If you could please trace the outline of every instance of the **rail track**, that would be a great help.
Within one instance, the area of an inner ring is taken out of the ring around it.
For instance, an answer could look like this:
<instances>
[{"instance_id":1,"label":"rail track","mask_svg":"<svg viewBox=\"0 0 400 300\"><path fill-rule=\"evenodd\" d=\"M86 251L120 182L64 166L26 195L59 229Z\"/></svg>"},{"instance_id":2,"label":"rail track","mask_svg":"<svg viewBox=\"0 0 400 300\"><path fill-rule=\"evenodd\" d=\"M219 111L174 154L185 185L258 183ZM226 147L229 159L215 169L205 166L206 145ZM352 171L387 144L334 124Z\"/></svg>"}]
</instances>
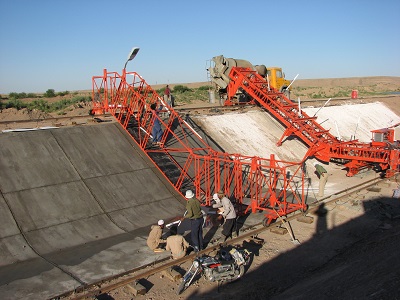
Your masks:
<instances>
[{"instance_id":1,"label":"rail track","mask_svg":"<svg viewBox=\"0 0 400 300\"><path fill-rule=\"evenodd\" d=\"M50 299L85 299L102 295L136 282L143 278L147 278L170 268L174 266L178 266L194 259L196 255L193 253L177 260L171 260L167 258L162 259L154 263L142 266L102 280L88 285L79 287L76 289L62 294ZM317 210L322 203L326 204L330 204L347 197L360 191L376 185L385 180L381 178L374 178L346 189L339 191L320 200L310 204L306 212L298 211L290 215L286 216L284 220L278 220L266 228L262 222L251 226L243 227L239 236L227 241L224 245L238 244L245 240L257 240L257 236L264 231L269 230L274 227L279 227L282 223L294 220L300 216L309 214ZM222 244L215 244L208 247L197 254L197 255L208 254L220 248Z\"/></svg>"},{"instance_id":2,"label":"rail track","mask_svg":"<svg viewBox=\"0 0 400 300\"><path fill-rule=\"evenodd\" d=\"M64 121L69 121L85 119L91 118L95 122L101 122L105 120L100 119L106 117L111 117L111 115L107 113L107 114L98 116L86 115L63 116L51 117L44 116L39 118L24 119L18 120L8 120L0 121L0 128L11 124L38 123L51 123L55 124ZM196 111L207 111L207 110L211 113L217 113L227 111L235 111L240 110L251 109L255 107L255 105L235 105L237 106L211 105L213 106L208 105L191 107L186 105L181 105L173 108L179 113L184 114L190 113ZM382 95L378 96L362 97L356 99L352 99L347 97L343 98L335 98L331 99L329 106L343 104L344 101L350 101L355 104L360 103L364 103L374 101L378 98L390 98L399 97L396 95ZM307 106L314 105L320 105L324 103L328 99L307 99L302 101L303 105Z\"/></svg>"}]
</instances>

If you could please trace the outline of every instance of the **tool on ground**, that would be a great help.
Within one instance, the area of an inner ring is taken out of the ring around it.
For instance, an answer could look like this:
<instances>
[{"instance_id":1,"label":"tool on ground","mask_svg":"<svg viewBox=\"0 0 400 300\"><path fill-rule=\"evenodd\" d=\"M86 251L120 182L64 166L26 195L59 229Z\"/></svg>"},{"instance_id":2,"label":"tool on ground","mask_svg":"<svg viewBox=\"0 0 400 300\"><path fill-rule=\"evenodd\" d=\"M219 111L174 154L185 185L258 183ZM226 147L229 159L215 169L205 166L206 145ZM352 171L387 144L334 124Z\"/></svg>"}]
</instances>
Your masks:
<instances>
[{"instance_id":1,"label":"tool on ground","mask_svg":"<svg viewBox=\"0 0 400 300\"><path fill-rule=\"evenodd\" d=\"M297 239L295 239L294 235L290 227L290 225L288 226L287 222L281 217L275 209L274 207L273 209L277 215L279 219L285 227L289 233L291 237L292 242L295 244L300 244L300 241Z\"/></svg>"}]
</instances>

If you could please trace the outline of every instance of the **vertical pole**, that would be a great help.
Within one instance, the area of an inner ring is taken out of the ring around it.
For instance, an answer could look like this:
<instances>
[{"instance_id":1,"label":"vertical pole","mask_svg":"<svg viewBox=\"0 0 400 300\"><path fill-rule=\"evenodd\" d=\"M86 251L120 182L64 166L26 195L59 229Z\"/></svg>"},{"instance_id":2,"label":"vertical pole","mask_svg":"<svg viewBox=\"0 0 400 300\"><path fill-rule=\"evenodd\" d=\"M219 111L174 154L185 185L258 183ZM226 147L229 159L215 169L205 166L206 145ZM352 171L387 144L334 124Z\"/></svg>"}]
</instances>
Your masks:
<instances>
[{"instance_id":1,"label":"vertical pole","mask_svg":"<svg viewBox=\"0 0 400 300\"><path fill-rule=\"evenodd\" d=\"M103 109L103 113L107 111L108 111L109 104L108 103L108 90L107 73L107 69L104 69L103 72L104 91L104 98Z\"/></svg>"}]
</instances>

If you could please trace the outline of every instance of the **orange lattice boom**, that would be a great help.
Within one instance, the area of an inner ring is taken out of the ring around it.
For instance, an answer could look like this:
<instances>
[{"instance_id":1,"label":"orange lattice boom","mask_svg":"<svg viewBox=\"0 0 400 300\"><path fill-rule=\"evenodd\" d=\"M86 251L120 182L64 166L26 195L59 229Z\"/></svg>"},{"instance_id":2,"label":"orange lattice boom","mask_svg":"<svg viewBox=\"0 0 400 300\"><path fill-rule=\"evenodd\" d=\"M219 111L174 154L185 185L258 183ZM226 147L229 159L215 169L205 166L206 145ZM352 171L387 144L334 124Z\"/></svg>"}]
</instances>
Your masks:
<instances>
[{"instance_id":1,"label":"orange lattice boom","mask_svg":"<svg viewBox=\"0 0 400 300\"><path fill-rule=\"evenodd\" d=\"M395 128L400 124L387 128L373 131L374 136L371 143L361 143L356 140L348 141L341 141L331 134L318 123L315 116L309 116L303 111L299 111L298 105L294 103L282 93L270 88L266 80L255 71L248 68L243 68L233 67L230 73L230 82L228 88L228 98L224 105L233 105L236 93L240 89L247 93L253 99L252 103L259 103L281 123L285 129L282 136L277 143L279 146L285 138L294 135L310 147L303 160L313 157L325 162L335 160L344 164L348 169L347 176L352 176L356 174L363 168L373 168L379 171L384 171L386 177L390 177L399 172L400 164L400 152L399 141L395 139Z\"/></svg>"}]
</instances>

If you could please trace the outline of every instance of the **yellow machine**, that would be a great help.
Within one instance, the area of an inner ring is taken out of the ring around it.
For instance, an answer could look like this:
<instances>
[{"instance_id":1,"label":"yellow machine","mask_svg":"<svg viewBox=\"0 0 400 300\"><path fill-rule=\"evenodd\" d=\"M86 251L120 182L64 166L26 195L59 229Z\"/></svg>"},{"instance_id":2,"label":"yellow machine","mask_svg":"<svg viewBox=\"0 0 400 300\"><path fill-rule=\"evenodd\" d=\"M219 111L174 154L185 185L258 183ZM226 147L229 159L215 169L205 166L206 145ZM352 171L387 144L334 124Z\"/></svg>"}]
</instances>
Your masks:
<instances>
[{"instance_id":1,"label":"yellow machine","mask_svg":"<svg viewBox=\"0 0 400 300\"><path fill-rule=\"evenodd\" d=\"M285 79L285 76L282 70L282 68L276 67L267 67L267 69L268 79L271 87L281 92L285 92L289 86L291 82L290 81Z\"/></svg>"}]
</instances>

